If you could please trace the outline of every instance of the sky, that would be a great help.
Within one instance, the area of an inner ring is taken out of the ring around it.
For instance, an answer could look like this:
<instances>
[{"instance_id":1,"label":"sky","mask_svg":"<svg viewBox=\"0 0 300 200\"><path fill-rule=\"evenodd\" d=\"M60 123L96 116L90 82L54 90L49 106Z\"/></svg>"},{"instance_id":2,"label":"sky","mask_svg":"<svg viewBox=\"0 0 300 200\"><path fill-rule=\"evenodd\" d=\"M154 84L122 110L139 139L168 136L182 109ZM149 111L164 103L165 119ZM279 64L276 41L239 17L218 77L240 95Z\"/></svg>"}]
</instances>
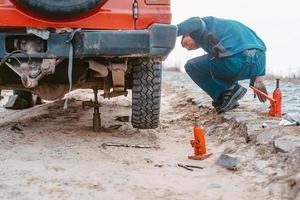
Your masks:
<instances>
[{"instance_id":1,"label":"sky","mask_svg":"<svg viewBox=\"0 0 300 200\"><path fill-rule=\"evenodd\" d=\"M208 16L213 16L217 17L237 20L245 24L255 31L258 35L267 45L267 73L279 76L292 76L295 74L300 75L300 45L300 0L253 0L249 1L241 0L228 0L224 1L220 0L171 0L172 4L172 10L173 16L172 23L177 24L192 16L197 16L201 17ZM173 66L180 66L182 70L185 63L188 59L198 56L203 55L204 51L200 49L193 51L188 51L182 48L180 44L180 39L179 37L175 48L166 61L166 65Z\"/></svg>"}]
</instances>

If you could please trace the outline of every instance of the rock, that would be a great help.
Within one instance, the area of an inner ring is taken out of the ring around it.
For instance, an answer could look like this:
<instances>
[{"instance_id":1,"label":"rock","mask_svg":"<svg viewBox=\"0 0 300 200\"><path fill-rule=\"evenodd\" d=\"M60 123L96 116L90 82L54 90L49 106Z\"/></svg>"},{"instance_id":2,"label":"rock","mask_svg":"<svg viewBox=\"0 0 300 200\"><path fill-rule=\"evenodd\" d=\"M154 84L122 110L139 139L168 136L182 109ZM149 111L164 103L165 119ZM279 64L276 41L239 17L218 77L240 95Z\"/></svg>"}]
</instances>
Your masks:
<instances>
[{"instance_id":1,"label":"rock","mask_svg":"<svg viewBox=\"0 0 300 200\"><path fill-rule=\"evenodd\" d=\"M279 119L267 119L269 120L263 119L264 120L264 124L268 125L267 126L267 128L275 128L273 127L277 128L279 123L281 120L282 119L277 118Z\"/></svg>"},{"instance_id":2,"label":"rock","mask_svg":"<svg viewBox=\"0 0 300 200\"><path fill-rule=\"evenodd\" d=\"M268 125L265 123L263 123L262 126L262 128L268 128Z\"/></svg>"},{"instance_id":3,"label":"rock","mask_svg":"<svg viewBox=\"0 0 300 200\"><path fill-rule=\"evenodd\" d=\"M249 136L254 134L252 133L255 133L255 131L261 129L261 126L259 124L253 123L247 123L246 125L248 134Z\"/></svg>"},{"instance_id":4,"label":"rock","mask_svg":"<svg viewBox=\"0 0 300 200\"><path fill-rule=\"evenodd\" d=\"M273 141L274 141L275 137L279 136L280 134L281 133L277 130L275 129L271 129L273 130L270 130L266 132L264 132L260 134L256 137L256 140L257 144L267 144Z\"/></svg>"},{"instance_id":5,"label":"rock","mask_svg":"<svg viewBox=\"0 0 300 200\"><path fill-rule=\"evenodd\" d=\"M300 113L298 112L294 112L296 113L288 113L284 116L284 120L285 119L291 122L294 122L298 125L300 125Z\"/></svg>"},{"instance_id":6,"label":"rock","mask_svg":"<svg viewBox=\"0 0 300 200\"><path fill-rule=\"evenodd\" d=\"M274 141L274 147L277 152L281 152L286 153L295 150L296 148L300 148L300 137L292 136L284 136L279 138Z\"/></svg>"},{"instance_id":7,"label":"rock","mask_svg":"<svg viewBox=\"0 0 300 200\"><path fill-rule=\"evenodd\" d=\"M18 126L21 126L17 123L15 123L11 126L11 130L14 131L22 131L22 129Z\"/></svg>"},{"instance_id":8,"label":"rock","mask_svg":"<svg viewBox=\"0 0 300 200\"><path fill-rule=\"evenodd\" d=\"M123 122L129 122L129 116L117 116L116 119L116 121Z\"/></svg>"},{"instance_id":9,"label":"rock","mask_svg":"<svg viewBox=\"0 0 300 200\"><path fill-rule=\"evenodd\" d=\"M121 127L123 126L121 125L115 124L117 125L112 125L107 128L103 128L105 132L113 132L111 131L116 130L120 128Z\"/></svg>"},{"instance_id":10,"label":"rock","mask_svg":"<svg viewBox=\"0 0 300 200\"><path fill-rule=\"evenodd\" d=\"M192 104L195 105L201 104L202 100L201 98L195 98L192 100Z\"/></svg>"},{"instance_id":11,"label":"rock","mask_svg":"<svg viewBox=\"0 0 300 200\"><path fill-rule=\"evenodd\" d=\"M162 168L164 166L161 164L155 164L154 167Z\"/></svg>"},{"instance_id":12,"label":"rock","mask_svg":"<svg viewBox=\"0 0 300 200\"><path fill-rule=\"evenodd\" d=\"M186 102L191 103L193 102L193 98L192 97L188 97L186 101Z\"/></svg>"},{"instance_id":13,"label":"rock","mask_svg":"<svg viewBox=\"0 0 300 200\"><path fill-rule=\"evenodd\" d=\"M237 112L239 113L234 113L234 118L235 118L237 122L241 122L252 121L257 120L258 116L256 113L250 112Z\"/></svg>"},{"instance_id":14,"label":"rock","mask_svg":"<svg viewBox=\"0 0 300 200\"><path fill-rule=\"evenodd\" d=\"M289 126L296 125L296 123L291 122L285 119L282 119L279 124L281 126Z\"/></svg>"},{"instance_id":15,"label":"rock","mask_svg":"<svg viewBox=\"0 0 300 200\"><path fill-rule=\"evenodd\" d=\"M153 163L153 161L152 160L148 158L144 158L144 160L148 163Z\"/></svg>"},{"instance_id":16,"label":"rock","mask_svg":"<svg viewBox=\"0 0 300 200\"><path fill-rule=\"evenodd\" d=\"M297 184L297 180L294 178L289 178L287 181L289 186L292 187L293 187Z\"/></svg>"},{"instance_id":17,"label":"rock","mask_svg":"<svg viewBox=\"0 0 300 200\"><path fill-rule=\"evenodd\" d=\"M227 114L223 116L225 118L223 119L230 120L234 119L234 116Z\"/></svg>"},{"instance_id":18,"label":"rock","mask_svg":"<svg viewBox=\"0 0 300 200\"><path fill-rule=\"evenodd\" d=\"M285 115L283 120L281 120L279 125L289 126L292 125L300 125L300 113L298 112L294 112L296 113L288 113Z\"/></svg>"},{"instance_id":19,"label":"rock","mask_svg":"<svg viewBox=\"0 0 300 200\"><path fill-rule=\"evenodd\" d=\"M224 167L230 170L237 170L240 164L240 160L238 158L229 156L228 155L222 154L218 159L216 162L217 165Z\"/></svg>"}]
</instances>

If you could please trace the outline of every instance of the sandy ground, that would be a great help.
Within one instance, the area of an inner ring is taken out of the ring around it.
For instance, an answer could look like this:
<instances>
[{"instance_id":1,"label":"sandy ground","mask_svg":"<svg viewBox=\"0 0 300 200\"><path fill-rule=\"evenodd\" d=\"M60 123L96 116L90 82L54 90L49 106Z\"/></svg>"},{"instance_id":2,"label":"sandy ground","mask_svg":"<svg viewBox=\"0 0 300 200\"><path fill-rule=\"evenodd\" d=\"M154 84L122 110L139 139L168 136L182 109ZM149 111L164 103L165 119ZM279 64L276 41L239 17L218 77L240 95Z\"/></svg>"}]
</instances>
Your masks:
<instances>
[{"instance_id":1,"label":"sandy ground","mask_svg":"<svg viewBox=\"0 0 300 200\"><path fill-rule=\"evenodd\" d=\"M82 101L92 99L92 93L88 90L76 91L70 94L71 100L67 111L63 110L63 101L52 102L21 111L0 110L2 117L0 121L0 199L148 199L210 199L214 200L229 199L242 199L246 200L261 199L300 199L299 188L289 185L287 181L287 171L277 166L276 154L266 153L266 149L259 151L261 147L251 143L246 143L244 137L245 128L242 123L225 119L221 116L217 116L210 108L205 107L199 108L191 103L188 98L188 91L176 92L175 88L166 82L163 86L161 124L157 130L137 130L132 128L129 122L120 122L116 120L116 116L131 116L131 106L130 98L120 97L109 101L101 99L103 105L101 109L103 130L99 133L92 132L92 108L82 108ZM208 151L213 153L212 157L203 161L196 161L188 160L187 156L192 154L192 149L189 143L193 136L193 123L192 118L194 114L201 114L201 119L207 131L207 139ZM214 164L222 153L233 154L241 159L241 165L237 171L231 171ZM146 149L141 149L121 147L109 147L103 148L102 144L108 142L145 145L160 148ZM200 166L204 168L191 171L178 167L178 164L190 164Z\"/></svg>"}]
</instances>

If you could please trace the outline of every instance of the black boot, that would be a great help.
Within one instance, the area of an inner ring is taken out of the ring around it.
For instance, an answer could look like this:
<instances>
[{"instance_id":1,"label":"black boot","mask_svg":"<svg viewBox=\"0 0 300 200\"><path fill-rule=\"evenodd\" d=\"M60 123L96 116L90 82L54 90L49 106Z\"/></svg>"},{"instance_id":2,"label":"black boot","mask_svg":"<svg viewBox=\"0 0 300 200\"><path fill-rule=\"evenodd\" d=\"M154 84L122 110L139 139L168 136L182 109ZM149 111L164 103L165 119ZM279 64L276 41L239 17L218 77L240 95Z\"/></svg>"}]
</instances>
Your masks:
<instances>
[{"instance_id":1,"label":"black boot","mask_svg":"<svg viewBox=\"0 0 300 200\"><path fill-rule=\"evenodd\" d=\"M216 101L212 101L212 106L216 109L220 106L220 105L221 104ZM239 102L236 102L234 106L234 109L239 107L240 106Z\"/></svg>"},{"instance_id":2,"label":"black boot","mask_svg":"<svg viewBox=\"0 0 300 200\"><path fill-rule=\"evenodd\" d=\"M237 83L235 83L228 89L223 92L220 98L219 102L220 102L218 106L216 107L216 111L219 113L227 112L228 111L235 108L237 106L238 102L238 100L242 99L245 94L246 94L247 91L248 90Z\"/></svg>"}]
</instances>

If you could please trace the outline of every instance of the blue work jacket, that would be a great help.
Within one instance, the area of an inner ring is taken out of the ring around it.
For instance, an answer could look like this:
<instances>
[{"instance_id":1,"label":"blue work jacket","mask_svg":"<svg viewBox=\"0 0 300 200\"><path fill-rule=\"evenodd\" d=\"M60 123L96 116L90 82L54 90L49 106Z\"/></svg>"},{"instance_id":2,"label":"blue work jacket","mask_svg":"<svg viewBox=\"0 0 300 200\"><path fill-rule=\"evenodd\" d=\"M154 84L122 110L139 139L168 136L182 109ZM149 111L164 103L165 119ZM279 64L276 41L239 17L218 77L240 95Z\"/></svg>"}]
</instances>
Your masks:
<instances>
[{"instance_id":1,"label":"blue work jacket","mask_svg":"<svg viewBox=\"0 0 300 200\"><path fill-rule=\"evenodd\" d=\"M230 56L244 51L248 49L259 49L266 52L266 47L264 43L257 35L254 31L245 25L237 21L225 19L218 18L210 16L201 18L197 17L193 17L179 24L178 25L178 36L185 35L190 35L196 42L198 46L202 48L208 53L218 58Z\"/></svg>"}]
</instances>

